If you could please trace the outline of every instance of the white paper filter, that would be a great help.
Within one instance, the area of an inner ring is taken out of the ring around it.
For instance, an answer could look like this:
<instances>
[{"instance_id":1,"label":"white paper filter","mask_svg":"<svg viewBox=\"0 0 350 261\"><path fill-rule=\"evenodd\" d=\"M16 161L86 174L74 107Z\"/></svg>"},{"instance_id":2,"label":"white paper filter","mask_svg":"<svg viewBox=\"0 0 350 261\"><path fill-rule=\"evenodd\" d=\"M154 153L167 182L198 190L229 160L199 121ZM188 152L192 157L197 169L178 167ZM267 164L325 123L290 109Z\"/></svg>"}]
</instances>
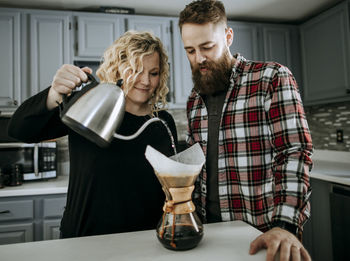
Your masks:
<instances>
[{"instance_id":1,"label":"white paper filter","mask_svg":"<svg viewBox=\"0 0 350 261\"><path fill-rule=\"evenodd\" d=\"M147 159L150 163L154 169L159 175L174 176L181 176L196 175L200 172L205 161L205 156L198 142L187 149L173 156L168 157L156 150L152 147L148 145L146 149L145 155Z\"/></svg>"}]
</instances>

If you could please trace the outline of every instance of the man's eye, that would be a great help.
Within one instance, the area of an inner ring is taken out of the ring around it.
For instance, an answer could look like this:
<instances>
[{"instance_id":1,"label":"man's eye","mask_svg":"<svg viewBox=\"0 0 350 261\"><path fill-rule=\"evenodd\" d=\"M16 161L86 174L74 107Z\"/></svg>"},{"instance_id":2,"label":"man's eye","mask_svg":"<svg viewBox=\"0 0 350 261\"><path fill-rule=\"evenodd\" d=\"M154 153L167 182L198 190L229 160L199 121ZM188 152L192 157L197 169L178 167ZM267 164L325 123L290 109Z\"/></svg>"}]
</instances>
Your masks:
<instances>
[{"instance_id":1,"label":"man's eye","mask_svg":"<svg viewBox=\"0 0 350 261\"><path fill-rule=\"evenodd\" d=\"M193 54L194 52L194 50L187 50L188 55L189 54Z\"/></svg>"}]
</instances>

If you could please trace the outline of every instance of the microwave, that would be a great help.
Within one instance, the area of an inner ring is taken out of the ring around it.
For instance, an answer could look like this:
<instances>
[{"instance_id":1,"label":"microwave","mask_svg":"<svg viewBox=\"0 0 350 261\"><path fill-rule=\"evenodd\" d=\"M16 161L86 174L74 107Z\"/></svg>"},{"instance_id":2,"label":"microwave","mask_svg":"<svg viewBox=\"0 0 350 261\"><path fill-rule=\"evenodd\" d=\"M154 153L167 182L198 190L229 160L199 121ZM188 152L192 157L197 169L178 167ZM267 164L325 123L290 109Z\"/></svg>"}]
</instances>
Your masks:
<instances>
[{"instance_id":1,"label":"microwave","mask_svg":"<svg viewBox=\"0 0 350 261\"><path fill-rule=\"evenodd\" d=\"M56 178L57 176L57 149L56 142L50 142L43 142L31 144L23 143L12 142L8 143L0 143L0 165L1 171L5 174L10 174L14 165L17 164L21 165L21 170L23 173L23 181L38 180Z\"/></svg>"}]
</instances>

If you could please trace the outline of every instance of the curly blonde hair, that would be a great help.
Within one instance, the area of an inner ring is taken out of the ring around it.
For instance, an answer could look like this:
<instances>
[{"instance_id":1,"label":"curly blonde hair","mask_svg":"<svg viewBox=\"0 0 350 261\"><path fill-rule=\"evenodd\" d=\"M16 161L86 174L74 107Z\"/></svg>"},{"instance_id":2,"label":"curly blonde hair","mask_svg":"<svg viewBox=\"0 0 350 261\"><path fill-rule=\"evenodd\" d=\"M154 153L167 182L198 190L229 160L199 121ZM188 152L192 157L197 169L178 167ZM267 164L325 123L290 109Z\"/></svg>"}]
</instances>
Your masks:
<instances>
[{"instance_id":1,"label":"curly blonde hair","mask_svg":"<svg viewBox=\"0 0 350 261\"><path fill-rule=\"evenodd\" d=\"M124 83L122 88L126 96L133 87L138 76L143 70L143 57L158 52L160 60L160 82L149 102L153 113L165 108L167 103L166 99L169 89L167 85L169 74L168 56L162 43L159 38L148 32L127 31L110 46L104 53L103 60L96 73L101 82L105 82L116 83L119 79L123 79Z\"/></svg>"}]
</instances>

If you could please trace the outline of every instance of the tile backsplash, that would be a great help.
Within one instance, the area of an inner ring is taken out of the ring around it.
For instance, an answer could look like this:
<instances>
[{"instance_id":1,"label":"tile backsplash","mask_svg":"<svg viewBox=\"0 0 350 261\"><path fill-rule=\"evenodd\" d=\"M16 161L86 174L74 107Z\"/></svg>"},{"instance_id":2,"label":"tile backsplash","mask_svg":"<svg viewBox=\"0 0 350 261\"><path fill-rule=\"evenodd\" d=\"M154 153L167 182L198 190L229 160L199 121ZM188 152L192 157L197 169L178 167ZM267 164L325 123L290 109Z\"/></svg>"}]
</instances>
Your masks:
<instances>
[{"instance_id":1,"label":"tile backsplash","mask_svg":"<svg viewBox=\"0 0 350 261\"><path fill-rule=\"evenodd\" d=\"M341 102L343 103L325 104L321 105L307 106L304 108L311 133L314 146L316 151L318 150L350 151L350 102ZM337 142L337 131L341 131L343 134L343 142Z\"/></svg>"},{"instance_id":2,"label":"tile backsplash","mask_svg":"<svg viewBox=\"0 0 350 261\"><path fill-rule=\"evenodd\" d=\"M181 141L185 141L186 139L187 127L187 123L186 110L184 109L172 109L167 111L173 116L176 125L178 136L178 140Z\"/></svg>"}]
</instances>

